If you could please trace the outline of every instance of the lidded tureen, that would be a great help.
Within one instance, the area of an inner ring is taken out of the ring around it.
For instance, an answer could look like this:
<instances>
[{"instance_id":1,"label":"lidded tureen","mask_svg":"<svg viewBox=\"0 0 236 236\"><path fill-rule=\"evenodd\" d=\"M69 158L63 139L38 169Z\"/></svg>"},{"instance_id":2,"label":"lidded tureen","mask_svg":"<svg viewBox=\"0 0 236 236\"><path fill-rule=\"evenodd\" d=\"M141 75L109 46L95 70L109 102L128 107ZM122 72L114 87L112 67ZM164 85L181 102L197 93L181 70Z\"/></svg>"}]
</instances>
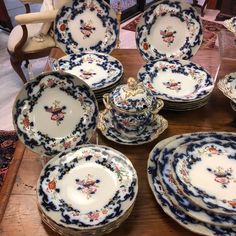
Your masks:
<instances>
[{"instance_id":1,"label":"lidded tureen","mask_svg":"<svg viewBox=\"0 0 236 236\"><path fill-rule=\"evenodd\" d=\"M152 120L154 115L158 113L164 104L162 100L156 98L152 95L151 91L144 87L143 83L138 83L137 80L132 77L131 76L128 80L127 84L124 84L117 87L109 94L104 94L103 99L104 104L107 110L109 110L114 120L113 124L118 128L126 132L141 132L145 126L149 124Z\"/></svg>"}]
</instances>

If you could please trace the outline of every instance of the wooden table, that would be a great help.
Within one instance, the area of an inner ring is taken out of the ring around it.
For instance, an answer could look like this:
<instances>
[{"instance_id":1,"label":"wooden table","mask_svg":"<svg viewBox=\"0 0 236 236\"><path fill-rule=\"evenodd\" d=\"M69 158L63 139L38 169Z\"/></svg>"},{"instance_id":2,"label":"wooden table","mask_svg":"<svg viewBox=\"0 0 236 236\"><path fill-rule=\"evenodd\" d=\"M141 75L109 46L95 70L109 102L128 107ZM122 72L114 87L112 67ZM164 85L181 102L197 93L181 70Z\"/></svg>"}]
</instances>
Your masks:
<instances>
[{"instance_id":1,"label":"wooden table","mask_svg":"<svg viewBox=\"0 0 236 236\"><path fill-rule=\"evenodd\" d=\"M99 133L99 144L110 146L124 153L132 162L137 171L139 179L139 191L136 203L133 211L128 219L116 230L109 235L130 235L134 236L141 235L158 235L169 236L173 235L182 236L190 236L194 234L180 226L162 211L161 207L157 204L148 184L146 170L149 153L158 141L176 134L198 131L229 131L236 132L235 120L236 114L231 108L229 101L216 87L213 92L208 104L204 107L194 111L178 112L162 110L160 113L168 120L169 126L167 130L154 141L148 144L137 146L126 146L117 144L108 140ZM26 149L24 155L9 201L0 229L0 236L40 236L57 235L41 222L40 216L37 208L35 190L36 183L42 167L40 159L38 155ZM112 55L119 59L124 66L125 75L125 79L130 76L135 77L140 67L144 62L136 50L123 49L113 51ZM210 72L213 76L216 74L218 66L220 62L218 50L200 50L192 61L199 63ZM236 65L230 63L218 72L220 78L236 69ZM50 56L58 58L63 54L58 50L53 50Z\"/></svg>"}]
</instances>

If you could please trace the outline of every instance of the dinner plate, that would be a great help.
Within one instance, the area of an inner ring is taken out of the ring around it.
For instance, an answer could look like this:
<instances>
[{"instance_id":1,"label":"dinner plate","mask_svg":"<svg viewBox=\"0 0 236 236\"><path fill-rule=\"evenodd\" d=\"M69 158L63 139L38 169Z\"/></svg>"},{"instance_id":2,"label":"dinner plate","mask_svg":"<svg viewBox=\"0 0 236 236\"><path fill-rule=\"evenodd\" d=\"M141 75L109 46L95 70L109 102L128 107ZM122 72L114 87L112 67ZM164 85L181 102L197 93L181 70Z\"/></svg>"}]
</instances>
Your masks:
<instances>
[{"instance_id":1,"label":"dinner plate","mask_svg":"<svg viewBox=\"0 0 236 236\"><path fill-rule=\"evenodd\" d=\"M58 11L55 22L55 37L58 44L66 54L86 52L87 51L99 52L108 54L115 48L118 34L118 25L115 12L105 1L91 0L85 0L81 1L72 1L66 4Z\"/></svg>"},{"instance_id":2,"label":"dinner plate","mask_svg":"<svg viewBox=\"0 0 236 236\"><path fill-rule=\"evenodd\" d=\"M21 141L29 148L33 151L46 156L52 156L69 148L71 148L88 142L96 128L98 113L98 106L93 92L86 83L74 76L67 73L52 72L42 74L25 84L19 93L15 101L13 108L13 114L14 126Z\"/></svg>"},{"instance_id":3,"label":"dinner plate","mask_svg":"<svg viewBox=\"0 0 236 236\"><path fill-rule=\"evenodd\" d=\"M177 184L184 193L187 196L196 204L202 208L210 210L222 214L227 213L236 215L236 201L235 197L236 193L236 142L224 142L224 136L222 139L210 140L203 139L193 143L189 142L176 150L172 164L173 174Z\"/></svg>"},{"instance_id":4,"label":"dinner plate","mask_svg":"<svg viewBox=\"0 0 236 236\"><path fill-rule=\"evenodd\" d=\"M109 55L100 53L83 53L79 54L71 54L63 57L54 62L53 67L54 70L61 70L72 74L76 76L85 82L91 87L93 91L95 91L106 88L114 84L120 80L123 74L123 67L121 63L115 58Z\"/></svg>"},{"instance_id":5,"label":"dinner plate","mask_svg":"<svg viewBox=\"0 0 236 236\"><path fill-rule=\"evenodd\" d=\"M224 21L223 24L227 29L233 33L234 33L235 36L236 34L236 16L234 17L233 17Z\"/></svg>"},{"instance_id":6,"label":"dinner plate","mask_svg":"<svg viewBox=\"0 0 236 236\"><path fill-rule=\"evenodd\" d=\"M67 228L82 230L83 229L87 230L103 226L117 220L125 214L133 204L136 198L138 190L138 181L137 174L132 164L128 158L121 153L113 149L108 147L90 144L79 146L68 152L64 152L54 158L45 166L40 175L37 186L37 196L40 209L46 216L57 224L61 225Z\"/></svg>"},{"instance_id":7,"label":"dinner plate","mask_svg":"<svg viewBox=\"0 0 236 236\"><path fill-rule=\"evenodd\" d=\"M121 129L117 129L114 125L114 122L111 114L110 111L104 111L104 110L99 113L99 118L97 127L106 138L117 143L119 143L125 145L139 145L151 142L167 129L168 125L168 123L166 119L159 115L156 115L154 120L147 124L145 128L143 129L141 133L138 133L138 129L136 135L132 131L132 136L128 135L128 133Z\"/></svg>"},{"instance_id":8,"label":"dinner plate","mask_svg":"<svg viewBox=\"0 0 236 236\"><path fill-rule=\"evenodd\" d=\"M151 90L153 94L162 99L167 101L180 102L186 102L195 101L203 98L207 96L213 90L214 86L214 80L211 76L205 69L198 65L187 60L183 60L163 59L164 60L150 61L140 69L138 73L138 79L143 82L145 86Z\"/></svg>"},{"instance_id":9,"label":"dinner plate","mask_svg":"<svg viewBox=\"0 0 236 236\"><path fill-rule=\"evenodd\" d=\"M196 205L186 196L182 192L179 188L173 176L171 162L172 164L172 158L175 154L174 147L176 147L174 139L166 145L164 149L160 154L158 160L158 174L160 178L160 181L171 202L188 215L200 221L211 224L226 227L234 227L236 220L236 216L230 215L228 216L224 214L220 214L203 209ZM191 136L184 136L178 139L179 141L188 139L190 137L195 139L197 135L191 134ZM220 141L210 136L203 139L206 141ZM177 151L178 149L184 147L185 143L177 147ZM190 141L191 143L195 143L200 141Z\"/></svg>"},{"instance_id":10,"label":"dinner plate","mask_svg":"<svg viewBox=\"0 0 236 236\"><path fill-rule=\"evenodd\" d=\"M173 140L177 140L184 135L176 135L161 141L154 147L149 156L147 167L148 181L152 191L158 204L162 207L163 211L178 223L189 230L198 234L213 236L214 235L220 235L233 236L236 232L236 228L226 228L204 223L194 219L177 207L170 201L168 193L165 192L162 185L161 186L160 178L157 173L158 173L158 159L161 152L165 147L169 142L170 144ZM186 134L189 135L191 134Z\"/></svg>"},{"instance_id":11,"label":"dinner plate","mask_svg":"<svg viewBox=\"0 0 236 236\"><path fill-rule=\"evenodd\" d=\"M226 75L223 79L220 79L217 84L218 88L222 91L225 96L229 98L232 102L236 103L236 72Z\"/></svg>"},{"instance_id":12,"label":"dinner plate","mask_svg":"<svg viewBox=\"0 0 236 236\"><path fill-rule=\"evenodd\" d=\"M136 29L136 44L143 58L148 61L158 59L169 58L182 59L186 60L191 58L197 51L202 43L203 33L201 20L196 10L189 4L184 1L177 1L164 0L156 2L152 5L144 12Z\"/></svg>"}]
</instances>

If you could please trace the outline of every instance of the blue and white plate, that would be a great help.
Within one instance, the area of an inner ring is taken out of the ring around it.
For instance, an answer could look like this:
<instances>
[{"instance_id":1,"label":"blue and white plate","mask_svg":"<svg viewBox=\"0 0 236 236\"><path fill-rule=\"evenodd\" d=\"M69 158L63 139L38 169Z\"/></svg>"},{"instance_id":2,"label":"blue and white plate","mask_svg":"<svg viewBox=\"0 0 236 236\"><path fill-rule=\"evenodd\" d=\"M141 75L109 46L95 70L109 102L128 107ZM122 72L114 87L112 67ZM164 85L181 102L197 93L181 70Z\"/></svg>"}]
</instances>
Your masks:
<instances>
[{"instance_id":1,"label":"blue and white plate","mask_svg":"<svg viewBox=\"0 0 236 236\"><path fill-rule=\"evenodd\" d=\"M100 90L108 87L118 82L121 78L123 74L123 67L121 63L115 58L109 55L100 53L83 53L81 54L71 54L58 59L58 61L54 61L53 66L53 70L61 70L72 74L76 76L88 84L92 89L94 91Z\"/></svg>"},{"instance_id":2,"label":"blue and white plate","mask_svg":"<svg viewBox=\"0 0 236 236\"><path fill-rule=\"evenodd\" d=\"M114 123L114 119L110 111L104 110L99 113L99 118L97 127L106 138L117 143L123 144L126 145L139 145L147 143L152 141L155 139L168 128L168 123L166 119L159 115L155 115L155 118L144 127L141 133L138 133L138 128L136 135L132 131L132 135L130 136L128 131L123 130L120 128L119 130Z\"/></svg>"},{"instance_id":3,"label":"blue and white plate","mask_svg":"<svg viewBox=\"0 0 236 236\"><path fill-rule=\"evenodd\" d=\"M161 178L157 173L159 172L159 168L158 161L160 157L161 152L167 153L172 152L175 150L165 150L165 146L170 143L175 141L185 136L187 137L193 134L188 134L186 135L177 135L164 140L158 143L153 149L149 156L148 165L147 164L148 170L148 178L149 184L158 203L162 208L166 214L167 214L178 223L189 230L199 234L212 236L217 235L234 236L236 233L236 228L226 228L209 224L204 223L193 218L188 215L177 206L172 203L169 198L169 194L165 192L165 191L161 183ZM204 137L206 133L195 133L200 139L202 134ZM209 134L218 135L222 135L220 133L207 133Z\"/></svg>"},{"instance_id":4,"label":"blue and white plate","mask_svg":"<svg viewBox=\"0 0 236 236\"><path fill-rule=\"evenodd\" d=\"M105 1L91 0L84 0L82 1L72 1L66 4L61 8L57 14L55 22L55 37L59 45L66 54L86 52L87 51L99 52L108 54L115 48L118 34L118 25L115 12Z\"/></svg>"},{"instance_id":5,"label":"blue and white plate","mask_svg":"<svg viewBox=\"0 0 236 236\"><path fill-rule=\"evenodd\" d=\"M52 156L65 150L88 142L95 130L97 122L98 110L96 99L92 90L86 83L74 76L67 73L51 72L42 74L25 84L16 99L13 108L13 117L15 128L20 139L25 145L33 151L45 156Z\"/></svg>"},{"instance_id":6,"label":"blue and white plate","mask_svg":"<svg viewBox=\"0 0 236 236\"><path fill-rule=\"evenodd\" d=\"M189 199L202 208L218 213L223 214L236 215L236 143L231 141L224 142L225 139L223 135L222 138L206 140L206 138L202 139L197 142L189 142L179 148L175 151L172 166L173 174L177 184L180 189ZM234 139L236 139L236 135L233 135Z\"/></svg>"},{"instance_id":7,"label":"blue and white plate","mask_svg":"<svg viewBox=\"0 0 236 236\"><path fill-rule=\"evenodd\" d=\"M223 23L225 27L235 35L236 35L236 16L233 17L224 21Z\"/></svg>"},{"instance_id":8,"label":"blue and white plate","mask_svg":"<svg viewBox=\"0 0 236 236\"><path fill-rule=\"evenodd\" d=\"M170 58L181 59L188 60L196 53L202 43L203 33L201 20L196 10L184 1L179 1L164 0L156 2L152 5L144 12L136 29L136 44L143 58L148 61L157 59Z\"/></svg>"},{"instance_id":9,"label":"blue and white plate","mask_svg":"<svg viewBox=\"0 0 236 236\"><path fill-rule=\"evenodd\" d=\"M138 192L138 179L137 174L132 164L128 158L121 153L113 149L108 147L90 144L79 146L68 152L64 152L51 160L43 169L40 175L37 186L37 193L39 209L51 220L57 224L69 229L86 230L102 227L118 220L127 212L134 203Z\"/></svg>"},{"instance_id":10,"label":"blue and white plate","mask_svg":"<svg viewBox=\"0 0 236 236\"><path fill-rule=\"evenodd\" d=\"M173 175L171 163L176 151L188 144L186 143L179 145L179 141L183 142L191 139L191 144L195 143L200 141L192 141L197 139L199 134L193 134L186 136L186 135L181 138L178 138L178 146L175 152L174 150L176 147L175 139L168 143L160 154L158 160L158 174L160 177L160 181L171 202L188 215L200 221L215 225L226 227L234 227L236 222L236 216L232 215L228 216L224 214L215 213L210 210L203 209L195 204L186 196L182 192L177 185ZM208 136L204 136L201 133L201 138L206 142L212 142L214 141L219 142L219 139L213 135ZM229 137L229 135L225 133L225 137ZM221 139L220 143L221 142L228 142Z\"/></svg>"},{"instance_id":11,"label":"blue and white plate","mask_svg":"<svg viewBox=\"0 0 236 236\"><path fill-rule=\"evenodd\" d=\"M150 61L139 70L138 75L138 79L144 83L144 85L152 91L154 95L164 100L174 102L185 102L196 101L201 99L205 97L211 93L214 87L214 80L211 76L205 69L198 65L189 61L185 60L180 60L164 59L162 60L154 61Z\"/></svg>"}]
</instances>

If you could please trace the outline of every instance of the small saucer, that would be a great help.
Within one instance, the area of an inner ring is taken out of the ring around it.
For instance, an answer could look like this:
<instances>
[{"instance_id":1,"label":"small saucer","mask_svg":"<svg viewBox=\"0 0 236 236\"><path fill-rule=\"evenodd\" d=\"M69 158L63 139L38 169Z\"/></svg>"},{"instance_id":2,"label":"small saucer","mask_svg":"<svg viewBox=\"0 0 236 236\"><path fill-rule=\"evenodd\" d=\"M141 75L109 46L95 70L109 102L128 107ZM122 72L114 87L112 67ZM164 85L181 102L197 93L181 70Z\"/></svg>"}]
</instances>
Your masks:
<instances>
[{"instance_id":1,"label":"small saucer","mask_svg":"<svg viewBox=\"0 0 236 236\"><path fill-rule=\"evenodd\" d=\"M99 119L97 127L106 138L117 143L123 144L126 145L139 145L147 143L152 141L158 137L168 126L168 123L166 119L159 115L156 115L154 120L151 121L140 134L137 133L136 137L132 139L125 136L124 133L116 129L113 124L112 121L111 113L108 111L104 110L102 111L101 111L99 115Z\"/></svg>"}]
</instances>

